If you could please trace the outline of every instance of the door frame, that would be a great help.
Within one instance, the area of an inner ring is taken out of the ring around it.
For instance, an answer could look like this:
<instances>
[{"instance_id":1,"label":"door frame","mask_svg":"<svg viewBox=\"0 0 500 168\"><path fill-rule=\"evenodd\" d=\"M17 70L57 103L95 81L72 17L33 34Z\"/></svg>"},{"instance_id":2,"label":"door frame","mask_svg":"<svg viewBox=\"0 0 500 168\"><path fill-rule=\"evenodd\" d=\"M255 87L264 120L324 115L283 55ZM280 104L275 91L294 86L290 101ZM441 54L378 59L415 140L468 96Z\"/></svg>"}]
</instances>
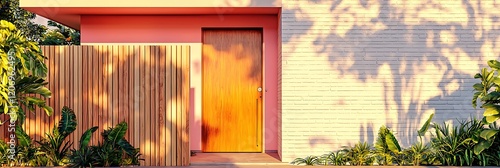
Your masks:
<instances>
[{"instance_id":1,"label":"door frame","mask_svg":"<svg viewBox=\"0 0 500 168\"><path fill-rule=\"evenodd\" d=\"M265 148L265 120L266 122L265 115L265 94L267 90L265 86L265 60L264 56L265 52L264 29L263 27L202 27L200 35L201 41L201 53L202 53L200 66L201 68L201 83L202 89L204 84L203 78L204 70L203 64L204 56L203 58L204 31L207 30L257 30L261 32L261 42L262 40L261 47L261 78L262 76L261 84L262 92L260 110L260 123L261 123L260 134L261 143L260 143L262 151L257 153L265 153L266 149ZM204 114L203 109L203 105L204 95L202 90L201 95L201 117L202 119ZM201 147L201 151L205 150L204 149L204 145L202 143ZM201 135L201 140L203 140L203 129ZM203 121L201 121L201 125L203 125Z\"/></svg>"}]
</instances>

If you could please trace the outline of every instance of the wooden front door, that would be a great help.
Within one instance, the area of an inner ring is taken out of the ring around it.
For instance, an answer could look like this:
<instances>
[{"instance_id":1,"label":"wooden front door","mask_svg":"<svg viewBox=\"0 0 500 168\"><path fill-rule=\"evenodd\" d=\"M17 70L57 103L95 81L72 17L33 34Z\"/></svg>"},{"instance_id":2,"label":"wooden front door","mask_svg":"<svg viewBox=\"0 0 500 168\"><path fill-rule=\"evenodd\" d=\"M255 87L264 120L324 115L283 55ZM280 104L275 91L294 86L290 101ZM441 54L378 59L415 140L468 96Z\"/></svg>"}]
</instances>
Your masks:
<instances>
[{"instance_id":1,"label":"wooden front door","mask_svg":"<svg viewBox=\"0 0 500 168\"><path fill-rule=\"evenodd\" d=\"M262 152L262 89L262 30L249 29L207 29L203 31L202 80L202 152Z\"/></svg>"}]
</instances>

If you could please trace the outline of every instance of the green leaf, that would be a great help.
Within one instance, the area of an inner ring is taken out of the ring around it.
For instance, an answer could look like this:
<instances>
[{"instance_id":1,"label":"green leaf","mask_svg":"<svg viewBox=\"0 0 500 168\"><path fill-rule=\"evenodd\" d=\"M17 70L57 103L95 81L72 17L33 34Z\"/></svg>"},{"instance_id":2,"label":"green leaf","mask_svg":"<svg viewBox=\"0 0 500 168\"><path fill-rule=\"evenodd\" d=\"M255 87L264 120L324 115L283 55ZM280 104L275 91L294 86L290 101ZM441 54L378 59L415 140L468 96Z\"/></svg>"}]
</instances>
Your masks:
<instances>
[{"instance_id":1,"label":"green leaf","mask_svg":"<svg viewBox=\"0 0 500 168\"><path fill-rule=\"evenodd\" d=\"M120 139L124 138L124 136L128 128L128 126L126 122L121 122L114 128L111 131L107 137L108 142L109 140L113 144L117 143Z\"/></svg>"},{"instance_id":2,"label":"green leaf","mask_svg":"<svg viewBox=\"0 0 500 168\"><path fill-rule=\"evenodd\" d=\"M19 145L22 146L30 146L32 142L31 138L27 135L27 133L23 130L21 126L17 125L16 124L16 128L15 133L18 140Z\"/></svg>"},{"instance_id":3,"label":"green leaf","mask_svg":"<svg viewBox=\"0 0 500 168\"><path fill-rule=\"evenodd\" d=\"M476 108L477 106L477 100L479 96L480 96L482 92L477 92L475 93L474 94L472 100L472 104L473 108Z\"/></svg>"},{"instance_id":4,"label":"green leaf","mask_svg":"<svg viewBox=\"0 0 500 168\"><path fill-rule=\"evenodd\" d=\"M128 154L126 155L133 156L135 153L135 148L125 139L124 138L120 139L117 143L125 152L126 153Z\"/></svg>"},{"instance_id":5,"label":"green leaf","mask_svg":"<svg viewBox=\"0 0 500 168\"><path fill-rule=\"evenodd\" d=\"M482 75L479 73L475 74L474 77L475 79L482 78Z\"/></svg>"},{"instance_id":6,"label":"green leaf","mask_svg":"<svg viewBox=\"0 0 500 168\"><path fill-rule=\"evenodd\" d=\"M94 127L93 127L85 131L82 135L80 139L80 147L81 149L87 147L89 142L90 142L90 140L92 136L92 134L99 128L96 126Z\"/></svg>"},{"instance_id":7,"label":"green leaf","mask_svg":"<svg viewBox=\"0 0 500 168\"><path fill-rule=\"evenodd\" d=\"M388 149L395 153L399 153L401 151L401 147L400 147L399 143L395 137L390 131L389 133L385 135L387 136L385 138L387 143Z\"/></svg>"},{"instance_id":8,"label":"green leaf","mask_svg":"<svg viewBox=\"0 0 500 168\"><path fill-rule=\"evenodd\" d=\"M490 104L486 104L488 105L484 105L484 108L485 110L483 114L485 116L492 116L500 114L499 110L499 106L498 105Z\"/></svg>"},{"instance_id":9,"label":"green leaf","mask_svg":"<svg viewBox=\"0 0 500 168\"><path fill-rule=\"evenodd\" d=\"M500 118L499 115L496 115L492 116L485 116L485 119L487 123L492 123L496 121Z\"/></svg>"},{"instance_id":10,"label":"green leaf","mask_svg":"<svg viewBox=\"0 0 500 168\"><path fill-rule=\"evenodd\" d=\"M473 88L477 91L483 91L484 87L484 85L480 83L477 83L473 85Z\"/></svg>"},{"instance_id":11,"label":"green leaf","mask_svg":"<svg viewBox=\"0 0 500 168\"><path fill-rule=\"evenodd\" d=\"M496 60L490 60L486 63L493 69L498 70L500 69L500 62Z\"/></svg>"},{"instance_id":12,"label":"green leaf","mask_svg":"<svg viewBox=\"0 0 500 168\"><path fill-rule=\"evenodd\" d=\"M500 98L500 92L494 91L493 91L489 93L484 96L481 100L484 101L490 101L499 100Z\"/></svg>"},{"instance_id":13,"label":"green leaf","mask_svg":"<svg viewBox=\"0 0 500 168\"><path fill-rule=\"evenodd\" d=\"M500 78L497 76L493 78L492 82L498 85L500 85Z\"/></svg>"},{"instance_id":14,"label":"green leaf","mask_svg":"<svg viewBox=\"0 0 500 168\"><path fill-rule=\"evenodd\" d=\"M434 114L435 113L431 114L424 124L420 129L418 132L419 137L420 136L424 136L427 131L429 127L431 122L434 115Z\"/></svg>"},{"instance_id":15,"label":"green leaf","mask_svg":"<svg viewBox=\"0 0 500 168\"><path fill-rule=\"evenodd\" d=\"M488 140L492 137L496 135L500 130L490 129L486 130L484 130L480 133L480 137L486 140Z\"/></svg>"},{"instance_id":16,"label":"green leaf","mask_svg":"<svg viewBox=\"0 0 500 168\"><path fill-rule=\"evenodd\" d=\"M45 105L41 108L43 108L47 115L47 116L51 116L53 113L53 108L49 106Z\"/></svg>"},{"instance_id":17,"label":"green leaf","mask_svg":"<svg viewBox=\"0 0 500 168\"><path fill-rule=\"evenodd\" d=\"M63 139L70 134L75 130L76 130L77 125L76 116L73 110L66 106L64 106L62 110L61 119L59 122L58 126L58 130Z\"/></svg>"},{"instance_id":18,"label":"green leaf","mask_svg":"<svg viewBox=\"0 0 500 168\"><path fill-rule=\"evenodd\" d=\"M483 151L489 148L493 144L492 141L488 141L484 140L480 142L474 146L474 152L477 156L478 155Z\"/></svg>"},{"instance_id":19,"label":"green leaf","mask_svg":"<svg viewBox=\"0 0 500 168\"><path fill-rule=\"evenodd\" d=\"M27 101L32 104L38 104L36 105L41 104L45 104L45 100L39 98L33 97L25 97L26 101Z\"/></svg>"}]
</instances>

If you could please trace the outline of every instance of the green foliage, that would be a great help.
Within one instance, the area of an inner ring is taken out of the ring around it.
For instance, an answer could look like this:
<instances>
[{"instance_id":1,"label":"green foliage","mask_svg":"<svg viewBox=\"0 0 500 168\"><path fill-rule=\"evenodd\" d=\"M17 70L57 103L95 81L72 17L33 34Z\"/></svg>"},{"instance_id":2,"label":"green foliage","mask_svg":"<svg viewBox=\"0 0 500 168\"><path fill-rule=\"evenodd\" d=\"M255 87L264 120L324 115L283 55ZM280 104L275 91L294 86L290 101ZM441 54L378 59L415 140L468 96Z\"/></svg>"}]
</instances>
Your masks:
<instances>
[{"instance_id":1,"label":"green foliage","mask_svg":"<svg viewBox=\"0 0 500 168\"><path fill-rule=\"evenodd\" d=\"M343 149L349 161L347 162L351 165L359 166L366 165L372 165L373 160L373 156L371 150L371 146L365 142L359 142L352 147L347 147Z\"/></svg>"},{"instance_id":2,"label":"green foliage","mask_svg":"<svg viewBox=\"0 0 500 168\"><path fill-rule=\"evenodd\" d=\"M401 148L398 141L397 140L393 134L387 127L383 126L381 126L380 130L379 128L378 136L377 140L375 144L375 153L379 159L380 164L385 165L391 165L395 163L393 163L400 154L401 152Z\"/></svg>"},{"instance_id":3,"label":"green foliage","mask_svg":"<svg viewBox=\"0 0 500 168\"><path fill-rule=\"evenodd\" d=\"M428 130L431 124L432 119L433 119L434 114L435 113L431 114L422 127L418 130L418 134L421 140L421 137L425 135L425 134Z\"/></svg>"},{"instance_id":4,"label":"green foliage","mask_svg":"<svg viewBox=\"0 0 500 168\"><path fill-rule=\"evenodd\" d=\"M440 158L442 163L446 165L453 166L459 166L467 163L467 160L471 160L471 152L476 144L473 137L478 135L476 134L482 131L483 125L481 121L477 119L473 119L469 121L460 121L460 125L453 127L447 124L441 124L443 125L435 124L434 127L435 131L431 140L431 144L435 151L436 155Z\"/></svg>"},{"instance_id":5,"label":"green foliage","mask_svg":"<svg viewBox=\"0 0 500 168\"><path fill-rule=\"evenodd\" d=\"M56 30L49 30L44 36L41 42L39 43L42 45L62 45L66 43L66 39L63 34Z\"/></svg>"},{"instance_id":6,"label":"green foliage","mask_svg":"<svg viewBox=\"0 0 500 168\"><path fill-rule=\"evenodd\" d=\"M425 144L421 141L420 141L413 144L408 148L403 151L403 155L406 155L409 160L410 165L418 166L422 164L423 163L425 163L429 165L433 165L435 157L432 156L433 153L429 144Z\"/></svg>"},{"instance_id":7,"label":"green foliage","mask_svg":"<svg viewBox=\"0 0 500 168\"><path fill-rule=\"evenodd\" d=\"M47 160L45 156L45 153L41 151L39 147L35 146L36 145L32 143L32 140L21 127L17 125L16 128L15 132L16 136L18 139L18 144L16 148L17 155L16 155L14 160L9 163L9 165L16 166L47 166Z\"/></svg>"},{"instance_id":8,"label":"green foliage","mask_svg":"<svg viewBox=\"0 0 500 168\"><path fill-rule=\"evenodd\" d=\"M342 166L346 164L346 160L347 160L345 153L342 151L338 151L336 152L332 152L328 154L322 155L319 159L320 164L325 165L327 165Z\"/></svg>"},{"instance_id":9,"label":"green foliage","mask_svg":"<svg viewBox=\"0 0 500 168\"><path fill-rule=\"evenodd\" d=\"M125 122L121 122L113 128L109 128L105 130L101 133L103 140L102 142L99 142L97 146L88 146L93 133L97 130L97 127L94 127L86 131L82 136L80 140L80 149L76 150L72 150L70 157L71 164L70 165L74 167L99 166L105 167L114 166L140 165L140 157L141 155L138 148L134 148L124 137L125 134L128 128L128 126Z\"/></svg>"},{"instance_id":10,"label":"green foliage","mask_svg":"<svg viewBox=\"0 0 500 168\"><path fill-rule=\"evenodd\" d=\"M36 18L36 15L19 7L19 0L0 0L0 20L5 20L12 23L19 29L22 36L26 37L29 41L39 42L44 33L48 29L44 26L32 22L32 20Z\"/></svg>"},{"instance_id":11,"label":"green foliage","mask_svg":"<svg viewBox=\"0 0 500 168\"><path fill-rule=\"evenodd\" d=\"M45 138L41 141L36 142L41 145L41 150L46 153L47 156L53 166L63 166L69 163L67 156L70 150L70 148L73 143L69 141L64 140L76 129L77 123L76 116L73 110L66 106L64 106L62 110L61 119L58 124L54 126L51 134L47 133Z\"/></svg>"},{"instance_id":12,"label":"green foliage","mask_svg":"<svg viewBox=\"0 0 500 168\"><path fill-rule=\"evenodd\" d=\"M48 107L42 99L36 98L37 94L49 99L51 94L49 90L43 86L47 85L44 81L47 72L47 68L44 62L46 58L41 53L40 49L35 42L27 40L17 28L11 23L1 19L0 24L0 80L0 113L6 113L11 112L10 117L11 121L15 121L19 118L19 124L23 124L25 116L24 111L20 108L14 108L8 109L8 106L14 106L18 105L18 101L28 109L33 110L35 106L37 106L45 110L49 116L52 114L52 108ZM15 95L14 97L17 101L9 101L9 87L13 90L12 86L15 86Z\"/></svg>"},{"instance_id":13,"label":"green foliage","mask_svg":"<svg viewBox=\"0 0 500 168\"><path fill-rule=\"evenodd\" d=\"M304 158L297 158L290 163L291 164L296 165L300 165L304 164L310 166L316 165L320 164L319 157L315 156L308 156Z\"/></svg>"},{"instance_id":14,"label":"green foliage","mask_svg":"<svg viewBox=\"0 0 500 168\"><path fill-rule=\"evenodd\" d=\"M8 164L9 159L8 157L10 153L9 152L10 147L9 146L7 143L0 139L0 166Z\"/></svg>"},{"instance_id":15,"label":"green foliage","mask_svg":"<svg viewBox=\"0 0 500 168\"><path fill-rule=\"evenodd\" d=\"M498 72L500 68L500 62L495 60L489 60L487 63L491 70L488 70L488 68L483 68L481 72L477 74L473 77L482 81L473 85L475 92L472 99L472 105L475 109L477 107L477 103L479 100L482 104L481 108L484 108L483 119L486 123L493 123L497 121L500 117L500 86L500 79ZM491 147L500 129L489 128L491 129L486 129L481 132L479 138L474 139L478 142L474 149L474 153L477 155L481 155L481 152ZM481 158L485 158L482 155Z\"/></svg>"},{"instance_id":16,"label":"green foliage","mask_svg":"<svg viewBox=\"0 0 500 168\"><path fill-rule=\"evenodd\" d=\"M92 167L96 165L97 164L94 157L94 152L88 145L92 137L92 134L99 128L97 127L92 127L84 132L84 133L81 137L79 143L79 149L76 150L74 149L71 150L71 154L69 155L70 161L70 166L73 167Z\"/></svg>"},{"instance_id":17,"label":"green foliage","mask_svg":"<svg viewBox=\"0 0 500 168\"><path fill-rule=\"evenodd\" d=\"M380 165L389 165L395 163L401 166L414 165L412 166L426 165L435 166L439 165L450 166L500 166L500 138L496 138L499 127L495 122L487 125L482 120L475 118L459 121L458 125L453 127L445 123L441 124L432 123L433 113L418 131L419 141L404 149L402 149L391 130L383 126L379 130L377 139L373 149L365 142L360 142L351 147L344 147L344 149L317 157L311 156L304 158L296 158L292 164L329 165L351 165L358 166L379 164ZM422 137L429 129L431 127L431 139L430 143L424 143ZM489 139L487 146L482 149L480 153L474 152L480 146L484 139Z\"/></svg>"},{"instance_id":18,"label":"green foliage","mask_svg":"<svg viewBox=\"0 0 500 168\"><path fill-rule=\"evenodd\" d=\"M40 43L42 45L79 45L80 43L80 32L60 24L53 21L48 21L48 25L56 27L58 29L51 30L47 32Z\"/></svg>"}]
</instances>

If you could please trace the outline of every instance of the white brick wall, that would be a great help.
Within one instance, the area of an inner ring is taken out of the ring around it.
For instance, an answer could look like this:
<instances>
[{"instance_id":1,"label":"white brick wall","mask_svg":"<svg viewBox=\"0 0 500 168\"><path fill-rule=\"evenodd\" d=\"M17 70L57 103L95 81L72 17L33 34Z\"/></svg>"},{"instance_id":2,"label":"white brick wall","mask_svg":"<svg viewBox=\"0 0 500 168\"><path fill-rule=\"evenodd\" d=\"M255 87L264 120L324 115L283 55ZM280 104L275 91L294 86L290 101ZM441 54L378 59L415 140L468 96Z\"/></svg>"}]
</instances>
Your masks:
<instances>
[{"instance_id":1,"label":"white brick wall","mask_svg":"<svg viewBox=\"0 0 500 168\"><path fill-rule=\"evenodd\" d=\"M430 1L364 0L283 0L281 19L282 40L280 64L281 73L279 83L281 88L280 97L281 143L278 147L284 162L289 162L294 158L309 155L320 155L360 141L374 142L378 130L381 125L386 125L397 132L397 137L404 146L408 146L417 139L416 131L431 113L436 113L435 121L456 123L456 119L464 119L470 116L480 116L481 112L471 108L472 86L477 81L472 78L489 59L498 59L500 51L500 2L491 0L445 1L434 0Z\"/></svg>"}]
</instances>

